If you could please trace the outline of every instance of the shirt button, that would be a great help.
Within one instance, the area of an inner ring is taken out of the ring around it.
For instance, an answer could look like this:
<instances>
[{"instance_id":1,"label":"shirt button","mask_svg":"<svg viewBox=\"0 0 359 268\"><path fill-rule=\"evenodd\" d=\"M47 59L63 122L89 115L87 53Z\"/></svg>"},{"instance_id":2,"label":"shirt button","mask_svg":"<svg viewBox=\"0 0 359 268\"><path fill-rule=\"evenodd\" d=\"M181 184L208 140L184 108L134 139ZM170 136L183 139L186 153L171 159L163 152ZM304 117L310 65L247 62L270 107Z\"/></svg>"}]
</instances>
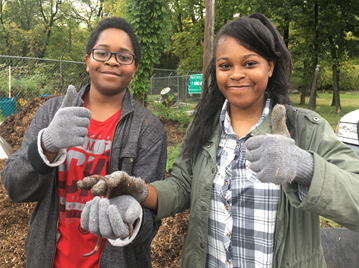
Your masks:
<instances>
[{"instance_id":1,"label":"shirt button","mask_svg":"<svg viewBox=\"0 0 359 268\"><path fill-rule=\"evenodd\" d=\"M202 242L201 244L200 242L200 246L203 250L205 248L205 244Z\"/></svg>"},{"instance_id":2,"label":"shirt button","mask_svg":"<svg viewBox=\"0 0 359 268\"><path fill-rule=\"evenodd\" d=\"M207 148L210 148L211 146L211 144L209 144L208 143Z\"/></svg>"},{"instance_id":3,"label":"shirt button","mask_svg":"<svg viewBox=\"0 0 359 268\"><path fill-rule=\"evenodd\" d=\"M204 212L205 211L207 210L206 206L202 206L201 208Z\"/></svg>"},{"instance_id":4,"label":"shirt button","mask_svg":"<svg viewBox=\"0 0 359 268\"><path fill-rule=\"evenodd\" d=\"M231 265L231 261L228 260L227 262L230 266Z\"/></svg>"},{"instance_id":5,"label":"shirt button","mask_svg":"<svg viewBox=\"0 0 359 268\"><path fill-rule=\"evenodd\" d=\"M237 146L240 146L240 142L237 142Z\"/></svg>"},{"instance_id":6,"label":"shirt button","mask_svg":"<svg viewBox=\"0 0 359 268\"><path fill-rule=\"evenodd\" d=\"M229 181L226 181L226 185L229 185Z\"/></svg>"},{"instance_id":7,"label":"shirt button","mask_svg":"<svg viewBox=\"0 0 359 268\"><path fill-rule=\"evenodd\" d=\"M213 174L215 172L215 168L213 168L212 171Z\"/></svg>"},{"instance_id":8,"label":"shirt button","mask_svg":"<svg viewBox=\"0 0 359 268\"><path fill-rule=\"evenodd\" d=\"M232 235L228 232L227 235L229 237Z\"/></svg>"},{"instance_id":9,"label":"shirt button","mask_svg":"<svg viewBox=\"0 0 359 268\"><path fill-rule=\"evenodd\" d=\"M226 206L226 210L229 210L229 208L230 207Z\"/></svg>"}]
</instances>

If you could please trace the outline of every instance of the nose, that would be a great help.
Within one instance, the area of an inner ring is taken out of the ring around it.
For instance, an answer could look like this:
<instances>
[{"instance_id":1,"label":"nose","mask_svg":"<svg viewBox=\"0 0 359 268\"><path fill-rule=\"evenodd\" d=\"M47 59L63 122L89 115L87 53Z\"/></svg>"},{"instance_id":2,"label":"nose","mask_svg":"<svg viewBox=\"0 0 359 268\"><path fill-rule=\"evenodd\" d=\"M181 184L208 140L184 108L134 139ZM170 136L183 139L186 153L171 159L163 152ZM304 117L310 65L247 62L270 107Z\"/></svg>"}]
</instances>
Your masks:
<instances>
[{"instance_id":1,"label":"nose","mask_svg":"<svg viewBox=\"0 0 359 268\"><path fill-rule=\"evenodd\" d=\"M235 80L240 80L244 78L245 78L246 74L245 73L242 69L238 70L240 69L233 69L233 71L230 76L230 79Z\"/></svg>"},{"instance_id":2,"label":"nose","mask_svg":"<svg viewBox=\"0 0 359 268\"><path fill-rule=\"evenodd\" d=\"M116 57L116 55L115 54L111 54L110 58L105 62L105 64L112 65L112 66L117 65L121 65L117 62Z\"/></svg>"}]
</instances>

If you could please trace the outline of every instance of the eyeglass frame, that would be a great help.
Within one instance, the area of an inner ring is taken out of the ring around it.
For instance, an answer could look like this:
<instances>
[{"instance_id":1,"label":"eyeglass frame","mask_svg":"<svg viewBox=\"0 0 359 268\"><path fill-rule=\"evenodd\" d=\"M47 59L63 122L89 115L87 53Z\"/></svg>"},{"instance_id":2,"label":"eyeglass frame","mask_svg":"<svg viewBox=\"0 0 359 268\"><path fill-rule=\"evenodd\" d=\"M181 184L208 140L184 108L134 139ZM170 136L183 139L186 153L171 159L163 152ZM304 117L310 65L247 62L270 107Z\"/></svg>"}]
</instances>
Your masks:
<instances>
[{"instance_id":1,"label":"eyeglass frame","mask_svg":"<svg viewBox=\"0 0 359 268\"><path fill-rule=\"evenodd\" d=\"M93 59L101 62L105 62L111 59L112 55L116 56L115 57L116 62L120 64L126 65L130 65L135 61L136 57L136 55L128 52L112 52L106 49L98 48L92 48L91 51L92 57ZM95 58L94 55L94 51L96 50L101 50L106 51L110 53L110 55L107 60L100 60ZM117 58L118 53L119 54L128 54L133 56L132 62L130 63L120 63Z\"/></svg>"}]
</instances>

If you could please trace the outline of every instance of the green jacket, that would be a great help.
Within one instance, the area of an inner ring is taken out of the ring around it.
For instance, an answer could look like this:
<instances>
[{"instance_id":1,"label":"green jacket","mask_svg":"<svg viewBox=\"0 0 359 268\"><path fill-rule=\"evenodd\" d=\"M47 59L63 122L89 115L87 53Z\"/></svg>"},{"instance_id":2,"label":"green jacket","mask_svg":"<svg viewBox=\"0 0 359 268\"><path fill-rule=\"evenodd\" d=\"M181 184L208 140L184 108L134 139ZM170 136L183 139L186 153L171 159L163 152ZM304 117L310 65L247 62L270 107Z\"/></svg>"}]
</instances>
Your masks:
<instances>
[{"instance_id":1,"label":"green jacket","mask_svg":"<svg viewBox=\"0 0 359 268\"><path fill-rule=\"evenodd\" d=\"M288 267L321 268L326 266L321 245L319 215L326 217L354 231L359 231L359 158L349 147L338 141L330 125L326 121L313 111L287 106L287 117L294 130L291 136L299 147L313 153L314 157L314 174L308 193L301 203L298 198L296 183L282 185L276 224L273 267ZM179 155L170 171L170 175L166 180L152 184L156 189L158 196L158 210L157 219L161 219L183 211L190 207L190 214L188 231L183 250L181 266L186 268L199 267L205 267L207 245L208 219L211 192L216 166L216 152L220 139L221 129L217 116L214 120L215 127L214 132L207 145L191 155ZM271 132L270 114L253 132L253 136Z\"/></svg>"}]
</instances>

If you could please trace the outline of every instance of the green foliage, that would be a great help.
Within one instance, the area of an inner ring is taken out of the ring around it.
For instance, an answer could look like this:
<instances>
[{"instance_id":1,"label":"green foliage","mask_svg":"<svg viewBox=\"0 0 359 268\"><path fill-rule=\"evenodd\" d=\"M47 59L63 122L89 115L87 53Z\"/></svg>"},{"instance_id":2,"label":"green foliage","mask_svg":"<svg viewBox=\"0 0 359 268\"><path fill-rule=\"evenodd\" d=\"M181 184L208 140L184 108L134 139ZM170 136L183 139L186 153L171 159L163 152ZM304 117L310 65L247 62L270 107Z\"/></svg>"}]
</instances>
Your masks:
<instances>
[{"instance_id":1,"label":"green foliage","mask_svg":"<svg viewBox=\"0 0 359 268\"><path fill-rule=\"evenodd\" d=\"M167 150L167 154L166 171L168 172L169 170L172 166L175 161L180 154L179 149L180 144L176 144L178 145L168 147Z\"/></svg>"},{"instance_id":2,"label":"green foliage","mask_svg":"<svg viewBox=\"0 0 359 268\"><path fill-rule=\"evenodd\" d=\"M2 114L2 110L0 108L0 122L3 122L4 121L6 117Z\"/></svg>"},{"instance_id":3,"label":"green foliage","mask_svg":"<svg viewBox=\"0 0 359 268\"><path fill-rule=\"evenodd\" d=\"M164 0L153 0L145 1L136 0L132 1L129 1L127 7L127 19L131 24L135 31L139 39L141 46L141 60L134 79L131 84L134 98L143 103L145 101L149 85L149 79L153 69L153 65L158 63L162 52L170 49L169 39L170 31L169 10L168 1Z\"/></svg>"},{"instance_id":4,"label":"green foliage","mask_svg":"<svg viewBox=\"0 0 359 268\"><path fill-rule=\"evenodd\" d=\"M164 120L171 120L180 122L181 126L180 125L180 130L182 129L183 125L190 122L191 118L188 114L185 107L180 107L178 112L178 108L165 107L167 106L161 103L154 103L155 108L153 112L159 119Z\"/></svg>"},{"instance_id":5,"label":"green foliage","mask_svg":"<svg viewBox=\"0 0 359 268\"><path fill-rule=\"evenodd\" d=\"M175 56L181 60L182 68L186 70L202 70L203 60L203 47L205 15L204 17L205 0L198 0L194 1L190 0L176 1L172 0L171 2L172 16L171 21L173 32L171 36L171 42L173 49L172 51Z\"/></svg>"}]
</instances>

